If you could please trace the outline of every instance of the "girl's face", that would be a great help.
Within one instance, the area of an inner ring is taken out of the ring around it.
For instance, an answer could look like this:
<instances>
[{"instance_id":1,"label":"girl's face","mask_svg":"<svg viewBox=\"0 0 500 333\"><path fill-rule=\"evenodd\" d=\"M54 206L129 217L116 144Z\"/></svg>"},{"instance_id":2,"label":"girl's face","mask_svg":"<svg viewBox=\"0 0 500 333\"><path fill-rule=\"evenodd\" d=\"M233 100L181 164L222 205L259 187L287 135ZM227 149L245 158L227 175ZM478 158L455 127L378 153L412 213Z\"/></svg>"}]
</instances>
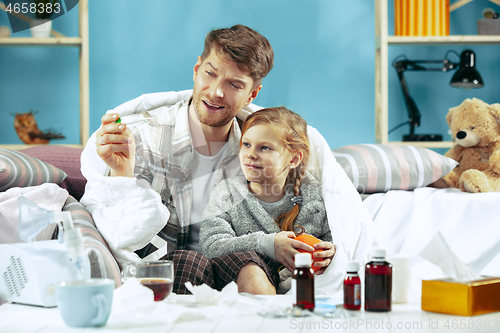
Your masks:
<instances>
[{"instance_id":1,"label":"girl's face","mask_svg":"<svg viewBox=\"0 0 500 333\"><path fill-rule=\"evenodd\" d=\"M302 153L291 153L285 146L282 141L282 130L278 127L265 124L258 124L248 129L243 136L239 155L241 166L245 175L246 179L252 183L258 183L264 185L271 185L273 190L279 191L275 195L279 194L283 189L286 179L291 168L297 167L300 163L302 159Z\"/></svg>"}]
</instances>

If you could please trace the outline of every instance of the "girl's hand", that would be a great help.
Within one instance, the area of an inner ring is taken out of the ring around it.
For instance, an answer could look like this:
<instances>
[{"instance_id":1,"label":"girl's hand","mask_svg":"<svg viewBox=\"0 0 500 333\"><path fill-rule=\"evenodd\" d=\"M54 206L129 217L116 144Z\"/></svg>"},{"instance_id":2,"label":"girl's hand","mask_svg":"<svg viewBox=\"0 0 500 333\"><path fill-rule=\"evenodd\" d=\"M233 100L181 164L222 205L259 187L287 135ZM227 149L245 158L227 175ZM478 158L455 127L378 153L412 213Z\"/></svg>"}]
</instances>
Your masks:
<instances>
[{"instance_id":1,"label":"girl's hand","mask_svg":"<svg viewBox=\"0 0 500 333\"><path fill-rule=\"evenodd\" d=\"M296 253L300 253L296 249L301 249L305 251L312 252L314 251L314 248L300 241L292 239L296 236L294 232L288 231L283 231L276 234L274 238L275 257L276 261L281 263L289 270L293 272L295 268L294 257Z\"/></svg>"},{"instance_id":2,"label":"girl's hand","mask_svg":"<svg viewBox=\"0 0 500 333\"><path fill-rule=\"evenodd\" d=\"M336 252L336 249L334 244L330 242L323 242L315 244L314 247L315 250L323 249L323 251L313 253L313 258L317 259L318 258L325 258L320 261L313 261L313 265L317 267L322 267L314 273L318 275L323 274L326 269L330 264Z\"/></svg>"}]
</instances>

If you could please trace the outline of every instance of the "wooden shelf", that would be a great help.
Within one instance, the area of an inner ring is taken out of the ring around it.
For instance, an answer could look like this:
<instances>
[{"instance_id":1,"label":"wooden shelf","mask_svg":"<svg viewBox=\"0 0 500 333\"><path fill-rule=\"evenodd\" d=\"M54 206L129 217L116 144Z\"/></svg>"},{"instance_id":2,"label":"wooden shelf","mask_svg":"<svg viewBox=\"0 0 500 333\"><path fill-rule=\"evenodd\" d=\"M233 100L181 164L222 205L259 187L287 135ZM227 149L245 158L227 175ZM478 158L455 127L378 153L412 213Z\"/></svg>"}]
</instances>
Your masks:
<instances>
[{"instance_id":1,"label":"wooden shelf","mask_svg":"<svg viewBox=\"0 0 500 333\"><path fill-rule=\"evenodd\" d=\"M441 36L388 36L388 0L376 0L375 5L375 137L376 143L410 145L431 148L451 148L454 143L450 141L434 142L436 141L413 142L389 141L388 127L389 121L389 77L388 73L390 68L388 56L388 52L389 46L407 45L422 46L449 45L500 45L500 35L463 35Z\"/></svg>"},{"instance_id":2,"label":"wooden shelf","mask_svg":"<svg viewBox=\"0 0 500 333\"><path fill-rule=\"evenodd\" d=\"M0 38L0 47L19 47L23 46L28 47L79 47L82 45L82 38L78 37L74 37L40 38L36 38L28 37L22 38L16 37L18 38Z\"/></svg>"},{"instance_id":3,"label":"wooden shelf","mask_svg":"<svg viewBox=\"0 0 500 333\"><path fill-rule=\"evenodd\" d=\"M78 62L79 64L79 114L80 124L80 144L61 144L61 146L78 147L84 147L89 137L89 42L88 19L88 0L79 0L78 5L78 37L67 37L54 30L51 31L51 35L55 37L45 38L20 37L0 38L0 47L75 47L79 48ZM13 150L28 148L34 145L14 144L2 144L0 147ZM31 19L22 15L17 15L22 20L29 22ZM5 4L0 1L0 10L5 10Z\"/></svg>"},{"instance_id":4,"label":"wooden shelf","mask_svg":"<svg viewBox=\"0 0 500 333\"><path fill-rule=\"evenodd\" d=\"M387 143L385 144L404 145L409 145L418 147L433 148L450 148L454 145L452 141L389 141L384 143Z\"/></svg>"},{"instance_id":5,"label":"wooden shelf","mask_svg":"<svg viewBox=\"0 0 500 333\"><path fill-rule=\"evenodd\" d=\"M452 36L436 36L430 37L420 36L416 37L398 36L387 36L387 43L390 45L456 45L460 44L477 45L485 45L500 44L500 36L472 35L456 35Z\"/></svg>"}]
</instances>

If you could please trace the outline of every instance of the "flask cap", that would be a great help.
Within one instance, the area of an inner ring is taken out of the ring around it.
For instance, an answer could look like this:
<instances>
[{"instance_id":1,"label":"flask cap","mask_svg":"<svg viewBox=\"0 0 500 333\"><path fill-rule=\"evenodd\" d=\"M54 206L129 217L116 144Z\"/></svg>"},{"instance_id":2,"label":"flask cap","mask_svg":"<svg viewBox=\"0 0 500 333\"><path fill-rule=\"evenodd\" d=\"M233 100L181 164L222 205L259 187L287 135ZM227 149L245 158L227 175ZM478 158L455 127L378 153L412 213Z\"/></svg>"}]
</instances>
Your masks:
<instances>
[{"instance_id":1,"label":"flask cap","mask_svg":"<svg viewBox=\"0 0 500 333\"><path fill-rule=\"evenodd\" d=\"M349 261L347 265L347 272L355 272L357 273L359 269L359 263L356 261Z\"/></svg>"},{"instance_id":2,"label":"flask cap","mask_svg":"<svg viewBox=\"0 0 500 333\"><path fill-rule=\"evenodd\" d=\"M311 267L312 258L310 253L298 253L296 254L295 255L295 266L298 267Z\"/></svg>"},{"instance_id":3,"label":"flask cap","mask_svg":"<svg viewBox=\"0 0 500 333\"><path fill-rule=\"evenodd\" d=\"M382 248L376 248L371 251L371 257L374 258L380 258L385 259L386 255L386 250Z\"/></svg>"}]
</instances>

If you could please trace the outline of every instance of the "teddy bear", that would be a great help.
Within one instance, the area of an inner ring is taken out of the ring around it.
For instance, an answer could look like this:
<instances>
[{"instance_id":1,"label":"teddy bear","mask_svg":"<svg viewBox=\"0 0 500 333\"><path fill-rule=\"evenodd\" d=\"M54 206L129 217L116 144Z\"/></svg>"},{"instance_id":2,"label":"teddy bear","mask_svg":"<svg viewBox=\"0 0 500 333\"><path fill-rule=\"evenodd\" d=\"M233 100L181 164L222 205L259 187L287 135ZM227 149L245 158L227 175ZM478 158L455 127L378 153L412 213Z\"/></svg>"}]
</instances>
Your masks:
<instances>
[{"instance_id":1,"label":"teddy bear","mask_svg":"<svg viewBox=\"0 0 500 333\"><path fill-rule=\"evenodd\" d=\"M457 161L459 165L432 186L440 188L459 188L465 192L477 193L486 192L500 192L500 104L488 104L477 98L464 100L459 106L449 109L446 119L455 143L453 147L444 154Z\"/></svg>"}]
</instances>

